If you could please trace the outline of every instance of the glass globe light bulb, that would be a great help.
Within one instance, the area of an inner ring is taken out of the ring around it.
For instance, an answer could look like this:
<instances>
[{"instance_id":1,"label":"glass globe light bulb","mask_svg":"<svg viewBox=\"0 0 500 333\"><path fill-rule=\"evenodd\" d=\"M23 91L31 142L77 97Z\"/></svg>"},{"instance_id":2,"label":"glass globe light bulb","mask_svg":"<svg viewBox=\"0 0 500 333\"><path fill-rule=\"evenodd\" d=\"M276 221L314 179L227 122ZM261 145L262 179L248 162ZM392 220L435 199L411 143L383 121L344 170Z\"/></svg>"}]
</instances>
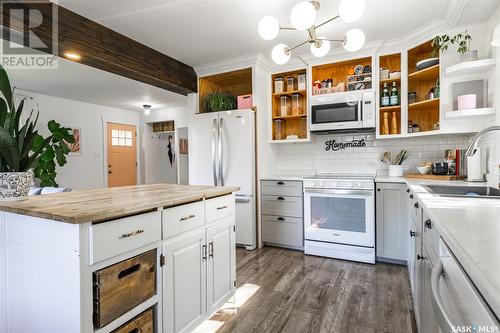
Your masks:
<instances>
[{"instance_id":1,"label":"glass globe light bulb","mask_svg":"<svg viewBox=\"0 0 500 333\"><path fill-rule=\"evenodd\" d=\"M271 16L265 16L259 21L258 28L259 35L264 39L267 40L271 40L275 39L278 35L280 30L280 26L279 22L275 17Z\"/></svg>"},{"instance_id":2,"label":"glass globe light bulb","mask_svg":"<svg viewBox=\"0 0 500 333\"><path fill-rule=\"evenodd\" d=\"M327 40L319 40L315 43L311 43L310 45L310 49L312 54L317 57L322 57L326 55L330 50L330 46L331 48L330 42Z\"/></svg>"},{"instance_id":3,"label":"glass globe light bulb","mask_svg":"<svg viewBox=\"0 0 500 333\"><path fill-rule=\"evenodd\" d=\"M277 64L281 65L287 63L291 56L290 52L286 50L288 49L287 45L283 44L277 44L273 49L271 53L272 60Z\"/></svg>"},{"instance_id":4,"label":"glass globe light bulb","mask_svg":"<svg viewBox=\"0 0 500 333\"><path fill-rule=\"evenodd\" d=\"M365 34L359 29L350 29L350 30L346 32L345 36L344 49L350 52L355 52L362 48L365 42Z\"/></svg>"},{"instance_id":5,"label":"glass globe light bulb","mask_svg":"<svg viewBox=\"0 0 500 333\"><path fill-rule=\"evenodd\" d=\"M338 8L340 19L346 23L353 23L359 20L363 16L365 9L366 5L365 4L365 0L342 0Z\"/></svg>"},{"instance_id":6,"label":"glass globe light bulb","mask_svg":"<svg viewBox=\"0 0 500 333\"><path fill-rule=\"evenodd\" d=\"M307 1L301 1L294 6L291 11L290 15L290 19L292 24L295 29L300 30L306 30L311 27L314 23L317 15L316 8L311 2Z\"/></svg>"}]
</instances>

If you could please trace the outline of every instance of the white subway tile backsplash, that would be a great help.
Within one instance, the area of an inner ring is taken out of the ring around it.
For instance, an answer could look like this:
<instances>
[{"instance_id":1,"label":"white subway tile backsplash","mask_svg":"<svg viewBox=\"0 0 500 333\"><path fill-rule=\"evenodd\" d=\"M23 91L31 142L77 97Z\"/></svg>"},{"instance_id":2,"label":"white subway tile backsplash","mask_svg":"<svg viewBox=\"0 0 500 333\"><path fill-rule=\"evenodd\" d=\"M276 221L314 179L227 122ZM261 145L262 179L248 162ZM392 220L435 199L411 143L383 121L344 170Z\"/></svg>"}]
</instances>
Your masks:
<instances>
[{"instance_id":1,"label":"white subway tile backsplash","mask_svg":"<svg viewBox=\"0 0 500 333\"><path fill-rule=\"evenodd\" d=\"M361 171L374 172L380 169L385 169L386 165L380 161L383 152L388 151L396 154L402 149L409 151L409 156L403 164L406 171L414 171L417 164L427 161L437 161L442 160L446 149L465 149L469 140L467 136L463 135L435 136L431 137L396 139L375 140L375 135L312 135L311 142L302 144L278 145L278 169L294 170L299 169L315 169L319 171ZM348 148L336 151L325 151L325 142L333 139L339 142L347 142L364 139L367 146L358 148Z\"/></svg>"}]
</instances>

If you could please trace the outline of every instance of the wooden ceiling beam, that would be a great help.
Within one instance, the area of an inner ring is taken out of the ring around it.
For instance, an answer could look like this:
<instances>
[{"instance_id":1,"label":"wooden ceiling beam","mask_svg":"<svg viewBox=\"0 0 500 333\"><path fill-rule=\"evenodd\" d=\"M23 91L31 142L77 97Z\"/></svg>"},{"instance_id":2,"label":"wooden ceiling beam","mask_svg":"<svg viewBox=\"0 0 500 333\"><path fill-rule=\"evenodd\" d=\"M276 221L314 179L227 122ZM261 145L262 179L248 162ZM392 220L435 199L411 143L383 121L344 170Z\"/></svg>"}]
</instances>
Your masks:
<instances>
[{"instance_id":1,"label":"wooden ceiling beam","mask_svg":"<svg viewBox=\"0 0 500 333\"><path fill-rule=\"evenodd\" d=\"M99 69L183 95L190 93L197 92L197 75L192 67L140 43L87 18L51 2L44 3L34 2L15 3L15 8L21 8L25 10L38 10L43 16L42 24L31 29L34 34L47 45L52 44L52 22L57 23L58 27L57 39L58 43L57 49L45 51L60 57L65 57L65 53L70 52L75 53L82 57L78 60L68 59ZM3 38L16 42L11 36L12 29L22 33L23 26L21 17L15 17L7 10L3 10L1 22L11 22L8 27L2 23ZM168 33L157 31L159 35L168 37ZM24 46L29 47L29 40L23 40ZM58 15L53 15L55 9Z\"/></svg>"}]
</instances>

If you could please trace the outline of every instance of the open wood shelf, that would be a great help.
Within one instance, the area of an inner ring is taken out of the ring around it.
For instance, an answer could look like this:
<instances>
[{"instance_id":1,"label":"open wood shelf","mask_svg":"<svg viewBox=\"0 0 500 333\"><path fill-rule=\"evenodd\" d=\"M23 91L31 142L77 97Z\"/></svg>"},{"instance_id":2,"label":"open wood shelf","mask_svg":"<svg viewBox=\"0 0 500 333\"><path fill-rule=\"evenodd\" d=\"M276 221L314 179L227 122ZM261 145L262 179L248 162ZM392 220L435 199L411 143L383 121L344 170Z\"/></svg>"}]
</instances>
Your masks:
<instances>
[{"instance_id":1,"label":"open wood shelf","mask_svg":"<svg viewBox=\"0 0 500 333\"><path fill-rule=\"evenodd\" d=\"M198 89L199 95L199 113L204 113L205 98L210 94L216 92L222 92L229 93L235 96L252 94L252 68L245 68L247 69L238 70L199 78L199 85Z\"/></svg>"},{"instance_id":2,"label":"open wood shelf","mask_svg":"<svg viewBox=\"0 0 500 333\"><path fill-rule=\"evenodd\" d=\"M397 112L401 111L401 105L396 105L398 106L390 106L384 107L380 107L380 111L382 112L387 111L387 112L392 111L399 111Z\"/></svg>"},{"instance_id":3,"label":"open wood shelf","mask_svg":"<svg viewBox=\"0 0 500 333\"><path fill-rule=\"evenodd\" d=\"M307 117L307 114L301 114L297 115L281 116L273 116L273 120L280 119L293 119Z\"/></svg>"},{"instance_id":4,"label":"open wood shelf","mask_svg":"<svg viewBox=\"0 0 500 333\"><path fill-rule=\"evenodd\" d=\"M305 83L306 85L306 90L297 90L298 75L302 74L306 74L306 68L297 70L273 74L271 77L272 91L272 116L270 120L272 123L272 135L271 142L276 143L303 142L309 141L309 134L307 126L307 79ZM295 114L283 116L281 114L281 97L285 96L289 98L292 112L297 111L293 110L292 99L292 94L300 94L300 99L299 114ZM295 79L295 87L294 91L278 93L275 92L274 80L281 76L284 80L284 89L286 90L286 77L292 77ZM282 130L281 139L277 135L277 123L281 122ZM293 139L285 140L288 135L294 135L298 136L298 139Z\"/></svg>"},{"instance_id":5,"label":"open wood shelf","mask_svg":"<svg viewBox=\"0 0 500 333\"><path fill-rule=\"evenodd\" d=\"M273 96L276 97L287 96L291 96L293 94L299 94L304 97L308 96L307 95L307 91L305 90L294 90L294 91L279 93L273 93Z\"/></svg>"},{"instance_id":6,"label":"open wood shelf","mask_svg":"<svg viewBox=\"0 0 500 333\"><path fill-rule=\"evenodd\" d=\"M399 86L401 80L400 76L399 78L395 78L381 79L379 81L380 85L381 85L385 84L383 83L392 84L392 82L396 82Z\"/></svg>"},{"instance_id":7,"label":"open wood shelf","mask_svg":"<svg viewBox=\"0 0 500 333\"><path fill-rule=\"evenodd\" d=\"M432 80L438 78L439 78L439 69L440 65L438 64L428 68L411 73L408 77L410 82L418 80Z\"/></svg>"},{"instance_id":8,"label":"open wood shelf","mask_svg":"<svg viewBox=\"0 0 500 333\"><path fill-rule=\"evenodd\" d=\"M408 109L418 110L420 109L424 109L439 108L439 103L440 99L439 98L435 98L433 99L420 101L418 102L412 103L408 105Z\"/></svg>"}]
</instances>

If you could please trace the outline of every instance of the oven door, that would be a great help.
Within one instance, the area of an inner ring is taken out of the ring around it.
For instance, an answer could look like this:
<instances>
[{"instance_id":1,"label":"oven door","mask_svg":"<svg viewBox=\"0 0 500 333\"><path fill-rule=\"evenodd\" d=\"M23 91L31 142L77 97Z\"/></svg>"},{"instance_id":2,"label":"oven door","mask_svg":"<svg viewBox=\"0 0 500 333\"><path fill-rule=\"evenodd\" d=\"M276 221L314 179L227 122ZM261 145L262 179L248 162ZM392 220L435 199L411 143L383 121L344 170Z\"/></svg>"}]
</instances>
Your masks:
<instances>
[{"instance_id":1,"label":"oven door","mask_svg":"<svg viewBox=\"0 0 500 333\"><path fill-rule=\"evenodd\" d=\"M342 129L361 128L363 125L361 101L355 101L357 102L349 103L345 102L314 105L311 108L311 131L337 130Z\"/></svg>"},{"instance_id":2,"label":"oven door","mask_svg":"<svg viewBox=\"0 0 500 333\"><path fill-rule=\"evenodd\" d=\"M346 244L359 246L374 247L375 240L374 191L369 189L357 190L323 189L313 188L306 188L304 191L304 207L305 239L319 241Z\"/></svg>"}]
</instances>

